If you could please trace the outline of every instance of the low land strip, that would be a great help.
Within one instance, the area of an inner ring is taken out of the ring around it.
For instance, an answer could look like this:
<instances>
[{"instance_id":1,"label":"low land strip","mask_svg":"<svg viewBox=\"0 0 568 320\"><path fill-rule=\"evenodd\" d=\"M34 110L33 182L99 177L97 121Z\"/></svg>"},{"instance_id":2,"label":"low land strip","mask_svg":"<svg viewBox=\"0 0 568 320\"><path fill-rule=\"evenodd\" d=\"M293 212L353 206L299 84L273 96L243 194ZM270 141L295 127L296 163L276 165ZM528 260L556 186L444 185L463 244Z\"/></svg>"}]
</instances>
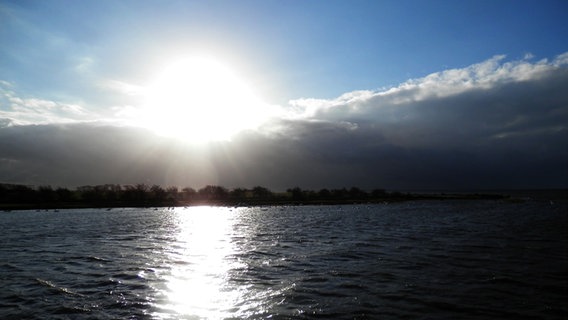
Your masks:
<instances>
[{"instance_id":1,"label":"low land strip","mask_svg":"<svg viewBox=\"0 0 568 320\"><path fill-rule=\"evenodd\" d=\"M296 187L288 189L284 192L273 192L266 188L259 186L250 189L238 188L229 190L221 186L207 186L198 190L187 188L152 186L141 184L124 186L117 185L86 186L71 190L64 188L53 188L49 186L36 187L8 184L0 184L0 210L6 211L35 209L40 210L82 208L152 207L170 207L208 205L213 206L265 206L288 205L324 205L388 203L404 201L427 200L491 200L524 201L528 199L553 200L564 201L568 199L568 190L558 190L515 192L511 193L503 192L433 193L387 191L383 189L377 189L366 191L356 187L336 189L306 190Z\"/></svg>"}]
</instances>

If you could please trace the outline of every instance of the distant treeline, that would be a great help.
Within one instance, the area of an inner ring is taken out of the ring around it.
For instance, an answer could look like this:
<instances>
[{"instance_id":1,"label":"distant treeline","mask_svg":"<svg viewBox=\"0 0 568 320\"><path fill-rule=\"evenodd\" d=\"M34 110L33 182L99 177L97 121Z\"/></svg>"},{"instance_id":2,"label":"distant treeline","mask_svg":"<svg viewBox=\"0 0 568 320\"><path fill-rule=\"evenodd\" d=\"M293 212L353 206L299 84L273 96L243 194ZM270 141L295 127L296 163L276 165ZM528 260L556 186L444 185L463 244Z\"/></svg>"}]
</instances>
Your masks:
<instances>
[{"instance_id":1,"label":"distant treeline","mask_svg":"<svg viewBox=\"0 0 568 320\"><path fill-rule=\"evenodd\" d=\"M109 184L93 186L84 186L71 190L66 188L46 186L32 187L23 185L5 184L0 184L0 207L7 209L30 208L89 207L146 206L172 206L205 204L216 205L257 205L280 204L327 204L390 201L429 198L439 198L440 196L427 196L396 192L388 192L383 189L375 189L369 192L356 187L336 189L306 190L296 187L288 189L284 192L273 192L267 188L261 186L257 186L250 189L242 188L228 189L224 187L215 185L209 185L197 190L189 187L184 188L172 187L164 188L158 185L149 186L145 184L125 185ZM495 197L495 195L474 195L474 197Z\"/></svg>"}]
</instances>

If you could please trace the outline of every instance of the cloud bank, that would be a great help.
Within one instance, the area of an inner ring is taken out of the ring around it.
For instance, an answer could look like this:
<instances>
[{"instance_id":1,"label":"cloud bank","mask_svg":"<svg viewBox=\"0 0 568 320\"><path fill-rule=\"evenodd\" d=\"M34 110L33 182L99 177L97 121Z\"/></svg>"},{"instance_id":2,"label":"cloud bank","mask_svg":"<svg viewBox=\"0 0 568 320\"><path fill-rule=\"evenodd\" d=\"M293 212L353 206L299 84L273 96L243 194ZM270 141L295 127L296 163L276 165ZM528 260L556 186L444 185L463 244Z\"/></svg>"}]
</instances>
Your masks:
<instances>
[{"instance_id":1,"label":"cloud bank","mask_svg":"<svg viewBox=\"0 0 568 320\"><path fill-rule=\"evenodd\" d=\"M531 55L519 61L506 61L503 55L464 68L447 70L410 80L392 88L348 92L335 99L295 99L285 108L286 116L270 120L257 130L242 132L231 140L200 146L190 145L157 136L147 130L99 123L51 123L49 114L81 120L87 110L56 104L52 106L18 98L4 88L2 103L11 102L0 115L0 182L73 186L90 184L143 182L153 184L201 187L206 184L219 184L229 187L262 185L277 190L295 186L311 188L360 186L364 188L411 189L471 189L568 187L568 52L549 60L532 61Z\"/></svg>"}]
</instances>

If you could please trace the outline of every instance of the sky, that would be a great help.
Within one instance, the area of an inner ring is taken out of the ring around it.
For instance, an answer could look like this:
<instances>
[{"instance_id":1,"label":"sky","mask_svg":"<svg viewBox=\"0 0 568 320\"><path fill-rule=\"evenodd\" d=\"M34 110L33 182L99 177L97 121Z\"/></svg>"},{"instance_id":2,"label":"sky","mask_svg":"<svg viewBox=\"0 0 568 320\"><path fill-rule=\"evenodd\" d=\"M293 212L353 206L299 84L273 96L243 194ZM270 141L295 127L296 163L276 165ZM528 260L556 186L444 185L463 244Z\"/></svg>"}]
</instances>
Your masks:
<instances>
[{"instance_id":1,"label":"sky","mask_svg":"<svg viewBox=\"0 0 568 320\"><path fill-rule=\"evenodd\" d=\"M261 185L276 191L297 186L309 189L355 187L397 190L464 190L568 187L568 23L568 2L564 1L240 1L5 1L0 1L0 183L73 187L87 185L140 183L199 188L212 183L230 188Z\"/></svg>"}]
</instances>

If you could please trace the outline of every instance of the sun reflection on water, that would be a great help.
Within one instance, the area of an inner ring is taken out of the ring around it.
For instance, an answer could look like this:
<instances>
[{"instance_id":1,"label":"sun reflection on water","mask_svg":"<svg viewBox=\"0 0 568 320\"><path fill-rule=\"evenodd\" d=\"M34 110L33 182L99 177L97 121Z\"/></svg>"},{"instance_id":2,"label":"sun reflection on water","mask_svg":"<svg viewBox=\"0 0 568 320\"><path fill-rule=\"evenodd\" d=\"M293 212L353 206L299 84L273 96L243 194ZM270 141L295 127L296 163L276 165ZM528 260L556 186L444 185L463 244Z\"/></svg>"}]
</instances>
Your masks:
<instances>
[{"instance_id":1,"label":"sun reflection on water","mask_svg":"<svg viewBox=\"0 0 568 320\"><path fill-rule=\"evenodd\" d=\"M172 317L177 318L206 319L219 319L229 317L232 309L236 304L239 297L239 292L227 285L228 271L235 266L230 257L235 251L231 238L234 216L229 208L209 207L193 207L185 209L177 209L176 214L178 229L176 240L172 245L168 252L171 263L171 273L166 278L166 302L159 307L164 311L158 317L163 319Z\"/></svg>"}]
</instances>

